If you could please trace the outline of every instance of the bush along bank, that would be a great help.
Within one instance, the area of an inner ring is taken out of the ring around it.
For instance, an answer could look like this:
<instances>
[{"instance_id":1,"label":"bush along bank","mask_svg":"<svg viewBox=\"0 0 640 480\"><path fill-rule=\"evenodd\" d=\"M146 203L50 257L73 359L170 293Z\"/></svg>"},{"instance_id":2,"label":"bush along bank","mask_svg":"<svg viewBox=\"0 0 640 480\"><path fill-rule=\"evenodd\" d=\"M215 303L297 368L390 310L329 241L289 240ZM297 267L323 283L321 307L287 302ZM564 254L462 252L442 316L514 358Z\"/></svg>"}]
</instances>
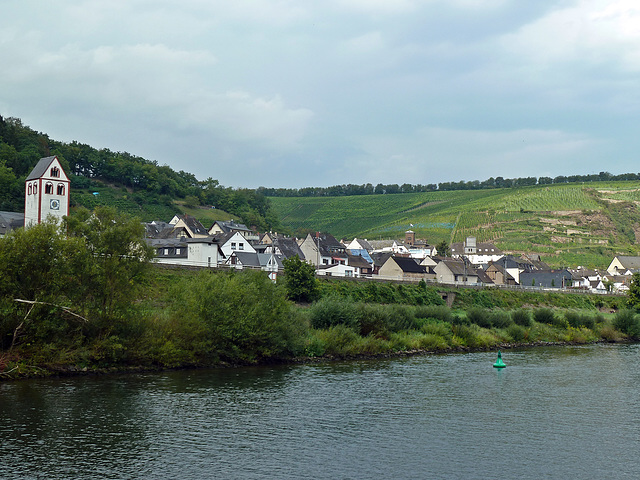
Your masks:
<instances>
[{"instance_id":1,"label":"bush along bank","mask_svg":"<svg viewBox=\"0 0 640 480\"><path fill-rule=\"evenodd\" d=\"M626 341L640 338L640 317L635 310L621 310L615 314L602 314L584 297L579 308L557 308L547 299L493 299L488 295L468 295L466 301L447 308L439 294L422 285L408 286L384 285L345 286L320 287L321 297L309 305L298 305L289 300L283 284L273 284L263 272L245 271L190 272L153 269L135 298L125 310L96 316L88 307L79 319L54 303L19 304L6 297L0 303L0 379L84 372L99 372L306 361L322 359L400 355L412 353L480 350L522 345ZM360 299L352 293L361 287L368 295ZM525 307L536 302L543 308Z\"/></svg>"}]
</instances>

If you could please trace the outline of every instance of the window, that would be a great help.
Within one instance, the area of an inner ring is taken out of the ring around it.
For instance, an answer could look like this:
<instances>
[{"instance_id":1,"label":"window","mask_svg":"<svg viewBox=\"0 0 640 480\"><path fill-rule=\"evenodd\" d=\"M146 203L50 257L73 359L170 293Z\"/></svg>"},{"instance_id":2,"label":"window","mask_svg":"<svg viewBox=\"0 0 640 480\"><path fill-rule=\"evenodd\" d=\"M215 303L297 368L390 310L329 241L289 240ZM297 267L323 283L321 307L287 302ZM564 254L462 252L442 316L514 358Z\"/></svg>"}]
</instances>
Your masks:
<instances>
[{"instance_id":1,"label":"window","mask_svg":"<svg viewBox=\"0 0 640 480\"><path fill-rule=\"evenodd\" d=\"M245 243L241 242L239 244L239 250L244 250L244 244Z\"/></svg>"},{"instance_id":2,"label":"window","mask_svg":"<svg viewBox=\"0 0 640 480\"><path fill-rule=\"evenodd\" d=\"M181 251L181 250L180 248L176 248L176 255L179 255Z\"/></svg>"},{"instance_id":3,"label":"window","mask_svg":"<svg viewBox=\"0 0 640 480\"><path fill-rule=\"evenodd\" d=\"M58 168L54 166L51 170L50 173L51 177L58 178L59 178L60 174L59 170Z\"/></svg>"},{"instance_id":4,"label":"window","mask_svg":"<svg viewBox=\"0 0 640 480\"><path fill-rule=\"evenodd\" d=\"M33 194L35 195L37 194L38 186L37 188L37 183L34 183L33 186Z\"/></svg>"},{"instance_id":5,"label":"window","mask_svg":"<svg viewBox=\"0 0 640 480\"><path fill-rule=\"evenodd\" d=\"M53 184L49 182L45 184L45 194L53 194Z\"/></svg>"},{"instance_id":6,"label":"window","mask_svg":"<svg viewBox=\"0 0 640 480\"><path fill-rule=\"evenodd\" d=\"M166 248L164 250L164 254L166 257L169 253L169 250L170 249Z\"/></svg>"},{"instance_id":7,"label":"window","mask_svg":"<svg viewBox=\"0 0 640 480\"><path fill-rule=\"evenodd\" d=\"M28 195L32 195L32 184L29 184L28 187Z\"/></svg>"},{"instance_id":8,"label":"window","mask_svg":"<svg viewBox=\"0 0 640 480\"><path fill-rule=\"evenodd\" d=\"M351 270L345 270L345 276L348 277L353 277L353 271Z\"/></svg>"},{"instance_id":9,"label":"window","mask_svg":"<svg viewBox=\"0 0 640 480\"><path fill-rule=\"evenodd\" d=\"M236 250L236 243L234 242L231 243L231 248L232 250Z\"/></svg>"},{"instance_id":10,"label":"window","mask_svg":"<svg viewBox=\"0 0 640 480\"><path fill-rule=\"evenodd\" d=\"M57 189L57 195L64 195L64 193L65 189L64 184L58 184Z\"/></svg>"}]
</instances>

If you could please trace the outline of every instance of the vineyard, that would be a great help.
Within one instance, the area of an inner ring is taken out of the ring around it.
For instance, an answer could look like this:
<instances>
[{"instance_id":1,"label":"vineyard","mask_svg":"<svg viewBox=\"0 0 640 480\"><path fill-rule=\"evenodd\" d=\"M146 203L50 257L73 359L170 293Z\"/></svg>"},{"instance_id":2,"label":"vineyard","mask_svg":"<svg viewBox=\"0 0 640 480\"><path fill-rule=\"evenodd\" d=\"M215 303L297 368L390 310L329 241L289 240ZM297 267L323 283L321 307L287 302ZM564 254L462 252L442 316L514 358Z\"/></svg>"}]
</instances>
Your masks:
<instances>
[{"instance_id":1,"label":"vineyard","mask_svg":"<svg viewBox=\"0 0 640 480\"><path fill-rule=\"evenodd\" d=\"M281 222L291 233L299 235L308 231L326 231L339 238L395 239L404 237L404 232L409 229L416 232L416 236L434 245L442 241L461 242L468 236L475 236L479 242L492 242L504 251L514 253L539 253L551 266L607 266L615 254L638 255L640 251L640 182L605 182L585 185L579 184L546 185L506 189L431 192L406 194L339 197L271 198L272 204L279 214Z\"/></svg>"}]
</instances>

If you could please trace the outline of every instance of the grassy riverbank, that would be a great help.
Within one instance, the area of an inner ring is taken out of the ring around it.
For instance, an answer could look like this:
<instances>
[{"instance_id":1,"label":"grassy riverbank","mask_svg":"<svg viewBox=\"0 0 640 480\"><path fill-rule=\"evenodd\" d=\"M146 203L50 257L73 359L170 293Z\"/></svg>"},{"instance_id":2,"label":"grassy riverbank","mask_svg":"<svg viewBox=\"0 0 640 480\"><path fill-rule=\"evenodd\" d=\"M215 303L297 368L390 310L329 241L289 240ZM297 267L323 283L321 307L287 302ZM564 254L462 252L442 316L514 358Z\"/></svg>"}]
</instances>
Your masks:
<instances>
[{"instance_id":1,"label":"grassy riverbank","mask_svg":"<svg viewBox=\"0 0 640 480\"><path fill-rule=\"evenodd\" d=\"M0 379L92 372L119 371L316 360L325 358L399 355L411 353L496 349L522 345L627 341L640 335L640 321L635 311L623 310L625 299L621 297L517 292L496 290L457 290L453 307L447 307L438 288L424 285L403 285L326 281L320 284L321 298L310 305L298 305L287 300L283 285L273 285L262 272L199 272L153 268L139 297L127 311L106 320L70 320L67 311L45 306L5 306L2 322L3 340L0 356Z\"/></svg>"}]
</instances>

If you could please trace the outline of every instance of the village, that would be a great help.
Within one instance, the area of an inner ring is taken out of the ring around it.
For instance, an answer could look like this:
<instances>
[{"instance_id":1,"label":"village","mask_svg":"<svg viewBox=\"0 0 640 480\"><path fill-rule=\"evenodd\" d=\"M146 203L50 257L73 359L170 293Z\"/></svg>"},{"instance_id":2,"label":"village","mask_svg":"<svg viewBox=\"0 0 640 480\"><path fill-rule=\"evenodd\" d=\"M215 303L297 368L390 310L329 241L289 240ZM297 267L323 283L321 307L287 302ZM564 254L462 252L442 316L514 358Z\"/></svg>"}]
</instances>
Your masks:
<instances>
[{"instance_id":1,"label":"village","mask_svg":"<svg viewBox=\"0 0 640 480\"><path fill-rule=\"evenodd\" d=\"M437 247L417 237L415 231L407 230L403 239L373 240L355 238L338 240L329 233L308 234L305 238L296 238L272 232L259 233L236 221L216 221L208 228L194 217L185 214L175 216L167 222L159 220L145 223L145 241L155 249L155 262L159 264L197 268L259 269L267 272L273 281L284 271L283 260L295 256L315 266L317 276L404 282L425 282L473 286L496 286L508 288L556 289L605 294L624 294L628 290L633 274L640 270L640 256L615 256L605 272L582 268L552 269L535 253L516 255L503 252L492 243L477 242L475 237L468 237L465 241ZM28 227L52 217L59 220L70 212L70 181L56 156L41 159L26 179L25 190L25 213L0 212L0 237L15 228Z\"/></svg>"}]
</instances>

